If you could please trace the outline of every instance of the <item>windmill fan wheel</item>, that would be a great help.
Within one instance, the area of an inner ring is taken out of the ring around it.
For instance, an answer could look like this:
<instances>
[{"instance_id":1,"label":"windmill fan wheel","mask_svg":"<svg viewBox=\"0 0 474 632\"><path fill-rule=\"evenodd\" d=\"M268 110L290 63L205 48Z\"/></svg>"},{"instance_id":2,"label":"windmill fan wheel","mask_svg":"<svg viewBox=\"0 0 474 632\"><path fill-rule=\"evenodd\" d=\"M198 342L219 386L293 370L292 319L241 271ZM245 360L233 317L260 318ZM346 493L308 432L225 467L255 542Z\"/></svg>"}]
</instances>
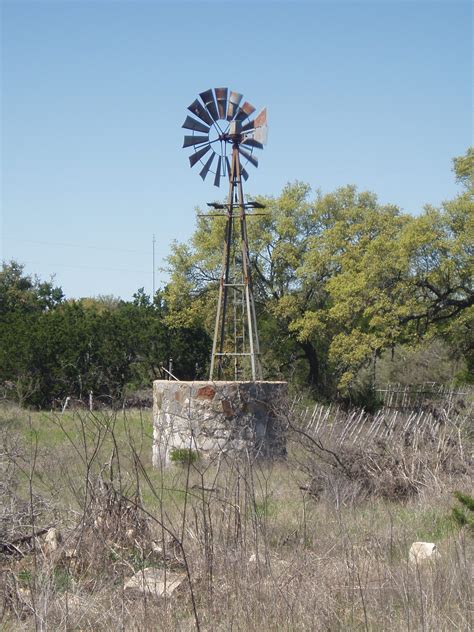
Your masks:
<instances>
[{"instance_id":1,"label":"windmill fan wheel","mask_svg":"<svg viewBox=\"0 0 474 632\"><path fill-rule=\"evenodd\" d=\"M182 127L193 132L184 136L183 148L194 148L189 160L191 168L200 163L201 168L199 174L204 181L209 173L214 174L214 185L219 187L222 177L228 179L231 173L230 158L234 147L238 148L241 175L247 181L248 173L245 167L248 163L258 168L258 160L254 150L263 149L267 139L267 113L265 107L255 117L251 118L255 111L255 107L245 100L241 106L242 94L232 91L227 88L214 88L200 93L198 98L187 108L193 116L187 115Z\"/></svg>"}]
</instances>

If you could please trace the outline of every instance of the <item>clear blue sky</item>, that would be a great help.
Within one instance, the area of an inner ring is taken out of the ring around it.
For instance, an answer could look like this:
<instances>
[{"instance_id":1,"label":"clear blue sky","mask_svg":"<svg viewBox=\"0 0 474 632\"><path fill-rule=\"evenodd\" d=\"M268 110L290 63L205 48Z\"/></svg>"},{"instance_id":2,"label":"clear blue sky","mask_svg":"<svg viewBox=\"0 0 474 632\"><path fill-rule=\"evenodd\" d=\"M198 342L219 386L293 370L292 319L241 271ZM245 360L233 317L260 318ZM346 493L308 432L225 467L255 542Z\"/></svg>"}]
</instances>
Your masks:
<instances>
[{"instance_id":1,"label":"clear blue sky","mask_svg":"<svg viewBox=\"0 0 474 632\"><path fill-rule=\"evenodd\" d=\"M162 265L173 239L186 240L194 230L195 207L225 196L225 191L200 180L196 169L189 169L186 150L181 149L186 108L201 91L225 85L241 93L259 109L266 104L269 114L269 141L246 185L246 193L278 195L285 183L300 179L325 192L349 183L374 191L383 203L395 203L408 212L418 214L425 203L437 204L457 194L450 161L472 144L472 3L460 1L342 2L142 2L26 1L2 2L2 258L23 261L27 271L47 278L52 272L69 297L113 294L127 299L141 286L152 292L152 233L156 234L156 266ZM157 286L165 282L167 275L157 272Z\"/></svg>"}]
</instances>

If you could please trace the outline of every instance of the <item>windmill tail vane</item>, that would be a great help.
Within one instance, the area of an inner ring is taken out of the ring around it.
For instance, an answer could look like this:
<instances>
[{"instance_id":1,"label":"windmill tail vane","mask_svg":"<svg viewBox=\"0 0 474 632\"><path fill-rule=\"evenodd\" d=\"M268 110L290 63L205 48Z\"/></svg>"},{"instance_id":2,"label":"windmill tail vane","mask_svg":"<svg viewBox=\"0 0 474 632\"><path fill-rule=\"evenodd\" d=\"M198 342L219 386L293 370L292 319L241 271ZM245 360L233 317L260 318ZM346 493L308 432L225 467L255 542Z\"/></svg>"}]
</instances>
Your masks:
<instances>
[{"instance_id":1,"label":"windmill tail vane","mask_svg":"<svg viewBox=\"0 0 474 632\"><path fill-rule=\"evenodd\" d=\"M227 204L210 203L216 212L212 213L212 217L225 216L224 245L210 367L210 379L262 380L260 349L251 272L246 217L257 214L254 209L260 209L264 206L256 202L245 202L242 183L248 179L247 164L258 168L258 160L254 150L262 150L267 140L267 112L265 107L251 120L255 107L245 100L242 104L242 94L222 87L203 91L187 109L195 116L187 115L182 127L193 132L184 136L183 148L194 148L189 158L190 166L201 165L200 176L204 181L209 173L214 174L214 185L220 187L221 178L228 179L229 185Z\"/></svg>"}]
</instances>

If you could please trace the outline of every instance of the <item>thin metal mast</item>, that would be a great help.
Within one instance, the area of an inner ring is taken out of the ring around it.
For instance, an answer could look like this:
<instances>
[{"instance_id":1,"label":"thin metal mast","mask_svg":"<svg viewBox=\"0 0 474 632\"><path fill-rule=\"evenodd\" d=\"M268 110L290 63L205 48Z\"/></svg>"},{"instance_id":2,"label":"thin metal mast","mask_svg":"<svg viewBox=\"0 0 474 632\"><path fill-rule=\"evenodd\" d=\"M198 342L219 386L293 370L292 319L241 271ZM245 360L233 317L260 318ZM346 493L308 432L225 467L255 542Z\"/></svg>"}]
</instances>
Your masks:
<instances>
[{"instance_id":1,"label":"thin metal mast","mask_svg":"<svg viewBox=\"0 0 474 632\"><path fill-rule=\"evenodd\" d=\"M229 191L225 214L226 220L224 250L212 350L210 372L210 380L229 377L229 368L226 359L233 359L234 371L233 378L237 380L246 377L254 381L263 379L259 357L260 352L254 300L253 294L246 221L246 205L244 201L239 154L239 139L233 141L229 182ZM233 303L232 307L233 323L229 317L228 311L230 299ZM240 253L236 241L240 237ZM239 231L234 222L240 227Z\"/></svg>"},{"instance_id":2,"label":"thin metal mast","mask_svg":"<svg viewBox=\"0 0 474 632\"><path fill-rule=\"evenodd\" d=\"M152 265L153 269L152 276L152 286L153 290L152 301L154 301L155 293L155 245L156 241L155 238L155 234L153 234L152 245Z\"/></svg>"}]
</instances>

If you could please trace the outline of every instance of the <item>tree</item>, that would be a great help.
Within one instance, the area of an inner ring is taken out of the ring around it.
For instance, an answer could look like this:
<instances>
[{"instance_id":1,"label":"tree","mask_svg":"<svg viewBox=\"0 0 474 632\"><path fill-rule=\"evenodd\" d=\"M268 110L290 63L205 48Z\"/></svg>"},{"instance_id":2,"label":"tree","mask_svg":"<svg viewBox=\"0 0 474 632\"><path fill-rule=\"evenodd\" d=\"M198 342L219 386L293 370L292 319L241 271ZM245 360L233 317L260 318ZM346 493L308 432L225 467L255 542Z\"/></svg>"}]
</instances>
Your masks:
<instances>
[{"instance_id":1,"label":"tree","mask_svg":"<svg viewBox=\"0 0 474 632\"><path fill-rule=\"evenodd\" d=\"M0 383L9 388L21 405L28 404L39 407L50 407L54 401L63 399L67 396L85 400L91 390L95 396L106 396L119 401L127 388L149 386L152 379L164 377L159 367L173 357L175 374L182 379L195 379L197 366L203 366L209 354L210 341L203 331L196 328L168 328L163 318L163 305L152 305L150 300L142 300L140 304L92 299L63 302L50 310L25 312L14 308L0 318Z\"/></svg>"},{"instance_id":2,"label":"tree","mask_svg":"<svg viewBox=\"0 0 474 632\"><path fill-rule=\"evenodd\" d=\"M10 311L17 310L24 313L52 309L64 300L64 295L62 289L58 286L54 286L54 276L48 281L42 281L37 277L34 278L24 273L24 266L13 260L8 263L3 261L0 273L0 317Z\"/></svg>"},{"instance_id":3,"label":"tree","mask_svg":"<svg viewBox=\"0 0 474 632\"><path fill-rule=\"evenodd\" d=\"M342 306L334 305L332 279L345 279L351 264L359 260L367 245L379 236L381 242L393 238L407 220L395 207L381 207L373 194L356 192L355 187L345 187L329 195L317 194L315 201L310 201L310 186L299 182L286 186L279 198L260 198L269 214L248 219L251 260L266 373L276 377L293 372L300 375L302 358L307 369L306 382L316 390L330 395L334 387L330 362L330 347L339 332L346 330L351 314L342 312ZM166 290L171 318L203 323L211 331L216 293L220 270L223 224L218 221L199 218L197 228L189 244L175 244L170 259L171 281Z\"/></svg>"},{"instance_id":4,"label":"tree","mask_svg":"<svg viewBox=\"0 0 474 632\"><path fill-rule=\"evenodd\" d=\"M266 206L267 215L249 219L249 240L264 367L267 377L294 376L301 379L302 365L307 368L306 383L321 394L349 393L360 369L374 361L386 349L401 344L412 344L424 336L453 330L467 319L472 306L472 223L474 215L469 189L437 210L429 206L418 218L402 213L396 206L379 204L374 194L348 186L326 195L319 193L311 201L309 185L298 182L286 186L278 198L259 198ZM175 243L169 260L171 279L166 289L169 322L201 325L212 332L220 271L223 236L223 221L198 217L196 232L187 244ZM466 157L455 160L456 175L463 185L473 187L468 167L473 163L470 149Z\"/></svg>"}]
</instances>

